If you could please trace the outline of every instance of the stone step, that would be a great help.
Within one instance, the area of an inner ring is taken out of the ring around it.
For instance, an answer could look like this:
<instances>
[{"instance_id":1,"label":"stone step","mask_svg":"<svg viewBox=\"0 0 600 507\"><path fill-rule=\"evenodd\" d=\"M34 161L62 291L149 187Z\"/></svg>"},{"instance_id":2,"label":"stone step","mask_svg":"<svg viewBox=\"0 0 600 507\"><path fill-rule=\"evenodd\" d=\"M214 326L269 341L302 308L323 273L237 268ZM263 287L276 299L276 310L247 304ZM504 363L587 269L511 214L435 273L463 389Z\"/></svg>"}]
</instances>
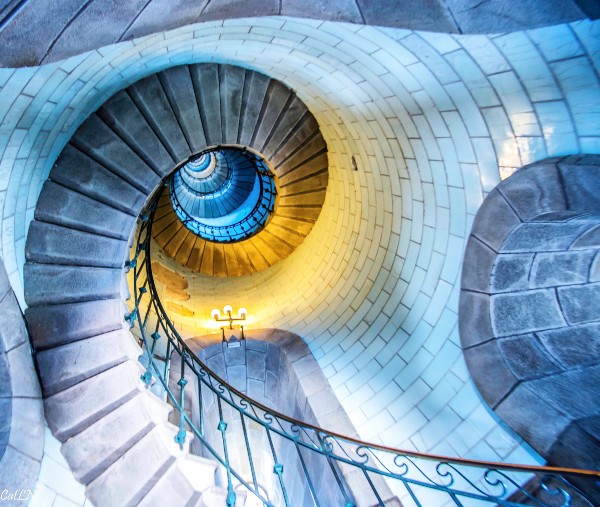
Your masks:
<instances>
[{"instance_id":1,"label":"stone step","mask_svg":"<svg viewBox=\"0 0 600 507\"><path fill-rule=\"evenodd\" d=\"M173 160L177 163L184 161L191 155L191 151L159 79L156 75L152 75L135 83L128 88L128 92L138 108L142 113L149 125L161 141Z\"/></svg>"},{"instance_id":2,"label":"stone step","mask_svg":"<svg viewBox=\"0 0 600 507\"><path fill-rule=\"evenodd\" d=\"M219 66L219 87L221 110L223 141L228 144L237 144L240 125L240 119L242 108L242 100L244 88L246 72L243 68L226 65Z\"/></svg>"},{"instance_id":3,"label":"stone step","mask_svg":"<svg viewBox=\"0 0 600 507\"><path fill-rule=\"evenodd\" d=\"M199 64L190 66L190 72L196 96L198 106L202 122L207 143L210 146L223 143L222 126L222 117L220 107L219 76L218 64Z\"/></svg>"},{"instance_id":4,"label":"stone step","mask_svg":"<svg viewBox=\"0 0 600 507\"><path fill-rule=\"evenodd\" d=\"M25 250L26 260L30 262L56 264L65 264L82 266L122 268L124 256L128 246L126 241L77 230L62 226L34 220L30 225Z\"/></svg>"},{"instance_id":5,"label":"stone step","mask_svg":"<svg viewBox=\"0 0 600 507\"><path fill-rule=\"evenodd\" d=\"M122 404L99 420L65 442L62 447L62 452L78 480L87 485L105 471L134 445L157 424L161 424L168 416L171 407L158 399L155 395L148 391L142 391L134 397Z\"/></svg>"},{"instance_id":6,"label":"stone step","mask_svg":"<svg viewBox=\"0 0 600 507\"><path fill-rule=\"evenodd\" d=\"M25 290L25 299L29 306L68 303L105 299L113 299L119 297L122 270L112 268L82 267L63 265L26 263L24 268Z\"/></svg>"},{"instance_id":7,"label":"stone step","mask_svg":"<svg viewBox=\"0 0 600 507\"><path fill-rule=\"evenodd\" d=\"M97 115L93 113L77 130L70 142L85 153L144 192L149 193L159 184L160 177L132 148Z\"/></svg>"},{"instance_id":8,"label":"stone step","mask_svg":"<svg viewBox=\"0 0 600 507\"><path fill-rule=\"evenodd\" d=\"M48 397L111 368L130 359L136 362L141 354L141 350L129 332L123 329L107 333L43 351L36 354L36 358L40 374L43 380L43 388L44 396Z\"/></svg>"},{"instance_id":9,"label":"stone step","mask_svg":"<svg viewBox=\"0 0 600 507\"><path fill-rule=\"evenodd\" d=\"M275 153L265 153L264 155L268 157L270 162L276 167L283 163L288 158L297 151L308 141L316 136L318 137L319 128L318 124L313 116L306 116L295 128L291 136L289 136L283 144L276 148Z\"/></svg>"},{"instance_id":10,"label":"stone step","mask_svg":"<svg viewBox=\"0 0 600 507\"><path fill-rule=\"evenodd\" d=\"M119 298L82 302L30 307L25 310L25 316L34 348L39 351L123 328L125 307L123 301Z\"/></svg>"},{"instance_id":11,"label":"stone step","mask_svg":"<svg viewBox=\"0 0 600 507\"><path fill-rule=\"evenodd\" d=\"M174 451L173 433L167 429L165 425L158 425L145 435L106 470L89 484L86 491L88 497L95 506L131 506L138 505L176 460L178 453Z\"/></svg>"},{"instance_id":12,"label":"stone step","mask_svg":"<svg viewBox=\"0 0 600 507\"><path fill-rule=\"evenodd\" d=\"M172 505L185 506L197 505L204 491L215 485L215 473L217 466L216 462L193 455L187 455L179 458L175 462L140 503L140 507L161 507L165 505L166 497Z\"/></svg>"},{"instance_id":13,"label":"stone step","mask_svg":"<svg viewBox=\"0 0 600 507\"><path fill-rule=\"evenodd\" d=\"M264 105L253 137L252 145L256 150L262 153L265 146L273 133L276 131L280 118L284 116L287 108L294 96L292 91L279 82L271 81Z\"/></svg>"},{"instance_id":14,"label":"stone step","mask_svg":"<svg viewBox=\"0 0 600 507\"><path fill-rule=\"evenodd\" d=\"M248 72L245 80L242 100L240 124L238 135L238 144L246 146L250 146L253 138L269 86L270 80L268 77L256 72Z\"/></svg>"},{"instance_id":15,"label":"stone step","mask_svg":"<svg viewBox=\"0 0 600 507\"><path fill-rule=\"evenodd\" d=\"M143 367L136 361L127 361L47 398L44 403L47 421L53 434L63 442L86 429L90 425L96 422L144 389L144 384L139 380L144 371Z\"/></svg>"},{"instance_id":16,"label":"stone step","mask_svg":"<svg viewBox=\"0 0 600 507\"><path fill-rule=\"evenodd\" d=\"M165 70L159 74L159 79L166 94L172 109L175 113L188 145L192 153L197 153L205 149L207 145L202 122L190 73L189 66L177 66Z\"/></svg>"},{"instance_id":17,"label":"stone step","mask_svg":"<svg viewBox=\"0 0 600 507\"><path fill-rule=\"evenodd\" d=\"M63 150L50 174L50 179L78 192L133 216L137 217L146 198L145 194L122 178L94 160L72 145L68 144Z\"/></svg>"},{"instance_id":18,"label":"stone step","mask_svg":"<svg viewBox=\"0 0 600 507\"><path fill-rule=\"evenodd\" d=\"M41 221L48 222L80 230L120 239L127 240L135 223L134 217L105 204L60 185L52 181L45 181L35 211L35 219Z\"/></svg>"},{"instance_id":19,"label":"stone step","mask_svg":"<svg viewBox=\"0 0 600 507\"><path fill-rule=\"evenodd\" d=\"M278 149L281 144L287 141L293 142L292 134L302 122L307 112L306 106L294 95L292 99L288 104L287 107L282 113L277 125L267 143L261 148L261 152L267 158Z\"/></svg>"},{"instance_id":20,"label":"stone step","mask_svg":"<svg viewBox=\"0 0 600 507\"><path fill-rule=\"evenodd\" d=\"M164 176L171 172L176 163L152 128L148 123L129 94L124 90L114 95L99 109L97 113L107 125L111 127L157 174Z\"/></svg>"}]
</instances>

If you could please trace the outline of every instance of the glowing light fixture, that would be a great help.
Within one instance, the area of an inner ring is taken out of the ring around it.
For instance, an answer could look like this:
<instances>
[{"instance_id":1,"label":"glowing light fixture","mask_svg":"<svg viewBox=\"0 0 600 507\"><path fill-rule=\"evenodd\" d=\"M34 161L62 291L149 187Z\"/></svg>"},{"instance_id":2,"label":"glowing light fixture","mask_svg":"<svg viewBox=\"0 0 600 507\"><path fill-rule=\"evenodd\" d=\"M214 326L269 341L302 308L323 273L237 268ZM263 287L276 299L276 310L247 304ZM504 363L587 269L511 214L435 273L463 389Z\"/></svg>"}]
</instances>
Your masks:
<instances>
[{"instance_id":1,"label":"glowing light fixture","mask_svg":"<svg viewBox=\"0 0 600 507\"><path fill-rule=\"evenodd\" d=\"M238 308L237 317L232 317L233 309L231 305L225 305L223 309L225 316L221 317L221 313L219 309L216 308L211 311L211 317L218 322L228 322L227 326L221 326L222 336L222 341L230 348L239 347L242 340L245 340L244 330L244 326L240 324L235 325L239 325L241 333L241 340L232 334L229 339L225 339L225 329L234 330L234 322L245 321L248 313L246 308Z\"/></svg>"}]
</instances>

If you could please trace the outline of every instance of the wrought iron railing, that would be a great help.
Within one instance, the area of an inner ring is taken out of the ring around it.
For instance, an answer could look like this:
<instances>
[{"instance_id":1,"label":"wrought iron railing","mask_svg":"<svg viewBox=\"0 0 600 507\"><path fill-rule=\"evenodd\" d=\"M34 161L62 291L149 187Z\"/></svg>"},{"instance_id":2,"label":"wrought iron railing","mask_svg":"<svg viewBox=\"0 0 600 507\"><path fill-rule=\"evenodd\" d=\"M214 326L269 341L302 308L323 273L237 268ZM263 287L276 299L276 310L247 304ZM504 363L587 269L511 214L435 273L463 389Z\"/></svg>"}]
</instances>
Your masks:
<instances>
[{"instance_id":1,"label":"wrought iron railing","mask_svg":"<svg viewBox=\"0 0 600 507\"><path fill-rule=\"evenodd\" d=\"M600 472L487 462L416 453L363 442L289 417L255 401L226 382L201 361L180 335L163 307L153 279L150 256L152 219L158 196L141 216L133 257L127 264L132 272L134 294L132 310L126 317L143 346L146 371L141 379L149 386L153 384L173 407L179 429L175 441L183 446L191 431L195 439L193 451L215 460L219 465L220 482L228 490L227 506L235 506L239 491L243 489L256 505L279 506L313 505L322 507L392 505L435 507L446 505L470 506L485 505L550 507L575 505L596 506L599 496Z\"/></svg>"}]
</instances>

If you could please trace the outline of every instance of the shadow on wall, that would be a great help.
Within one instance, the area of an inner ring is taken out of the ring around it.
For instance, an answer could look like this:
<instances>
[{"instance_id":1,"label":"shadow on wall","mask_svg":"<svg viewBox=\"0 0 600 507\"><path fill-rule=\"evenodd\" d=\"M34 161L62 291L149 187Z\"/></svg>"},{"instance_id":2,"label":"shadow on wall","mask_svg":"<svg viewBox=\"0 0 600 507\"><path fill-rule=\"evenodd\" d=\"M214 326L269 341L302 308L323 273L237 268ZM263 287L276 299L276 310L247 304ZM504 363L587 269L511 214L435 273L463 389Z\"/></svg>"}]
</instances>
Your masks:
<instances>
[{"instance_id":1,"label":"shadow on wall","mask_svg":"<svg viewBox=\"0 0 600 507\"><path fill-rule=\"evenodd\" d=\"M541 161L525 167L503 182L489 194L476 216L464 256L459 313L460 336L469 370L482 396L495 413L553 465L595 470L600 465L600 295L600 156L580 155Z\"/></svg>"}]
</instances>

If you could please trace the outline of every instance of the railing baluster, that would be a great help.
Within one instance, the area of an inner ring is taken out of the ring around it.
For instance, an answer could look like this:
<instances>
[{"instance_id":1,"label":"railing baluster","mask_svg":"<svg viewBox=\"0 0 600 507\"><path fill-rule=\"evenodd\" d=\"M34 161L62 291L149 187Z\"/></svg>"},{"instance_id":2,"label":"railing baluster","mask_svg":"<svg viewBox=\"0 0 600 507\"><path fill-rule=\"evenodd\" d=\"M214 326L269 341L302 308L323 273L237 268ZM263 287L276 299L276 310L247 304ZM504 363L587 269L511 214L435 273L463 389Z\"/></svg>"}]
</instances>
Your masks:
<instances>
[{"instance_id":1,"label":"railing baluster","mask_svg":"<svg viewBox=\"0 0 600 507\"><path fill-rule=\"evenodd\" d=\"M283 478L283 472L284 468L283 464L279 463L272 439L270 428L269 426L265 426L270 447L274 462L273 472L277 475L280 485L284 499L285 505L288 506L290 505L286 489Z\"/></svg>"},{"instance_id":2,"label":"railing baluster","mask_svg":"<svg viewBox=\"0 0 600 507\"><path fill-rule=\"evenodd\" d=\"M236 500L236 495L232 483L232 476L227 444L226 431L228 426L223 417L221 398L217 396L219 419L218 430L221 432L227 478L227 488L228 492L227 499L227 507L234 507Z\"/></svg>"},{"instance_id":3,"label":"railing baluster","mask_svg":"<svg viewBox=\"0 0 600 507\"><path fill-rule=\"evenodd\" d=\"M179 430L175 438L175 442L177 442L182 448L184 444L186 436L185 421L185 387L188 382L185 378L185 352L181 356L181 376L178 384L180 387L180 417Z\"/></svg>"},{"instance_id":4,"label":"railing baluster","mask_svg":"<svg viewBox=\"0 0 600 507\"><path fill-rule=\"evenodd\" d=\"M300 447L297 441L294 441L295 447L300 460L303 471L306 478L308 487L316 507L320 507L320 503L318 499L318 496L316 492L311 479L304 459L301 453Z\"/></svg>"}]
</instances>

